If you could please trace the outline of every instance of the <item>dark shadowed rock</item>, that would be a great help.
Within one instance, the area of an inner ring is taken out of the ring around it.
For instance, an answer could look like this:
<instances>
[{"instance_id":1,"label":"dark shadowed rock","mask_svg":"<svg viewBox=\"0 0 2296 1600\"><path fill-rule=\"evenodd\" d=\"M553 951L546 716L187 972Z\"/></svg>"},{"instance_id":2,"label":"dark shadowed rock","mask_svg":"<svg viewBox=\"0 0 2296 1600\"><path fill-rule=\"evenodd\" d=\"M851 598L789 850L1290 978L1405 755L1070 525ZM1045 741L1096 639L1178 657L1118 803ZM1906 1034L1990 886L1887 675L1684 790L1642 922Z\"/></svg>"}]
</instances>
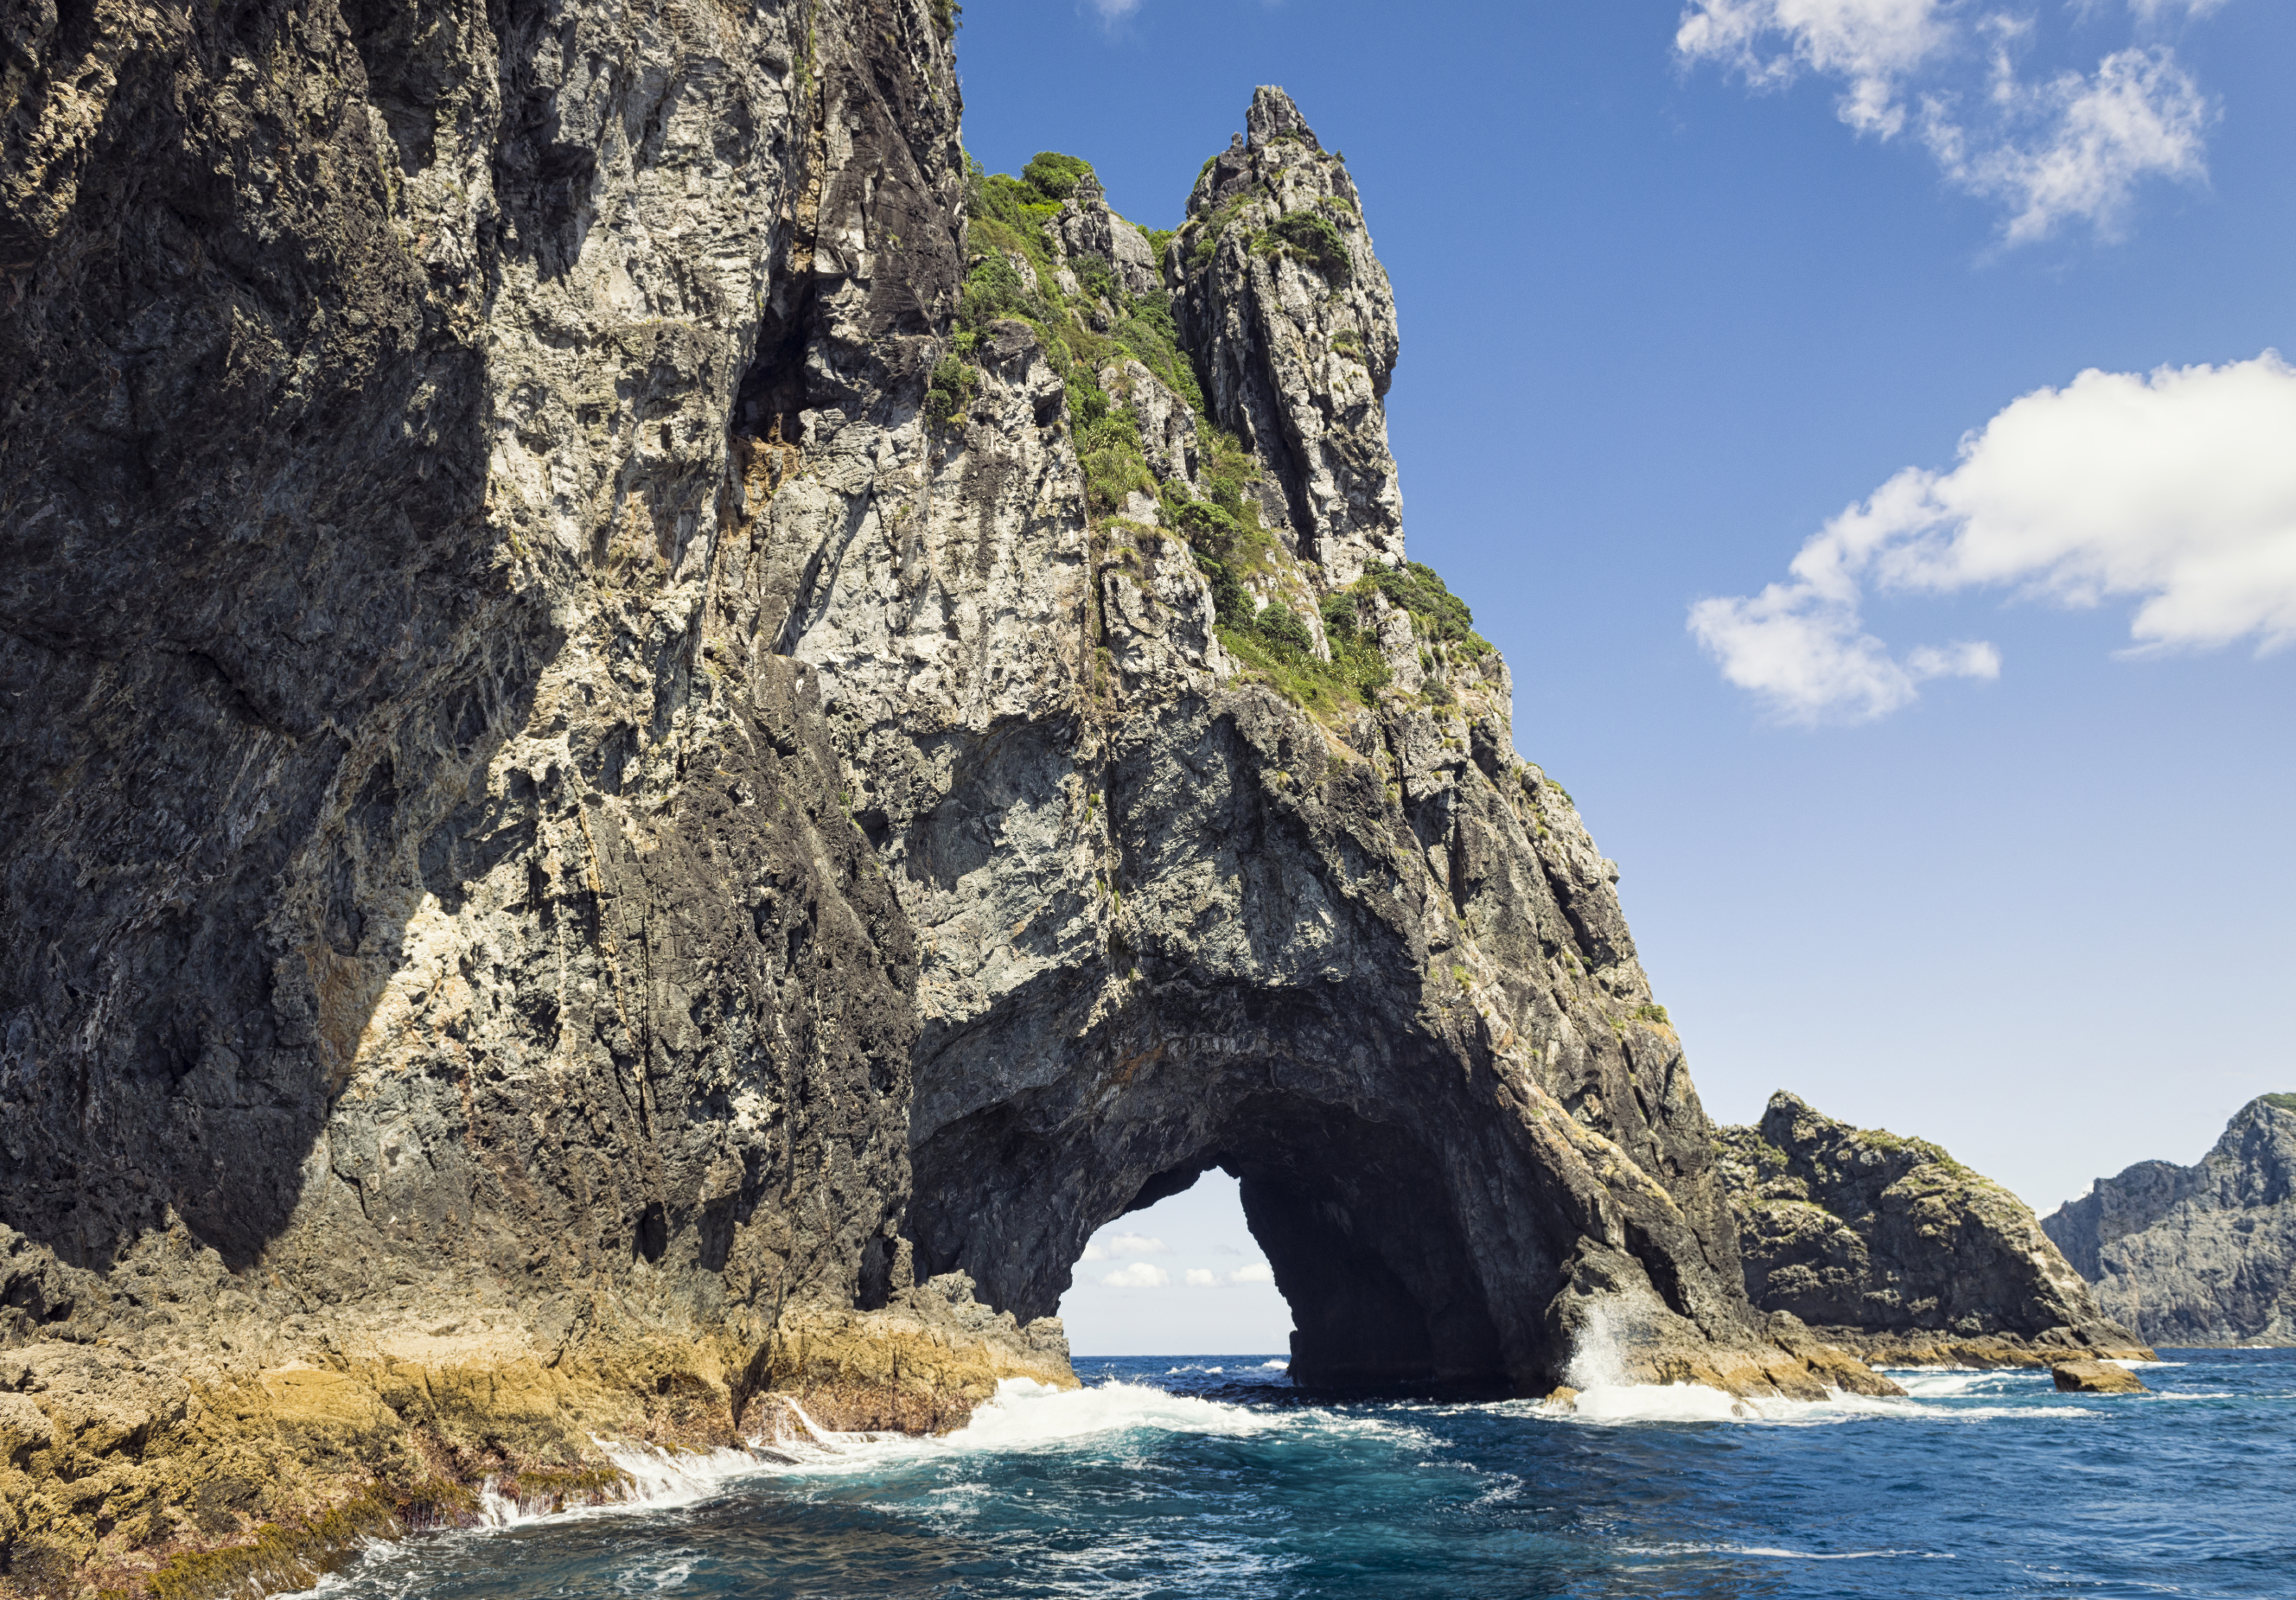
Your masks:
<instances>
[{"instance_id":1,"label":"dark shadowed rock","mask_svg":"<svg viewBox=\"0 0 2296 1600\"><path fill-rule=\"evenodd\" d=\"M2099 1304L2157 1345L2296 1344L2296 1095L2270 1095L2257 1098L2235 1115L2210 1153L2191 1168L2149 1161L2095 1182L2088 1194L2060 1207L2041 1224L2074 1267L2095 1285Z\"/></svg>"},{"instance_id":2,"label":"dark shadowed rock","mask_svg":"<svg viewBox=\"0 0 2296 1600\"><path fill-rule=\"evenodd\" d=\"M2072 1351L2123 1356L2147 1355L2126 1329L2109 1320L2021 1200L1925 1141L1838 1123L1783 1090L1772 1096L1759 1126L1718 1130L1718 1165L1738 1224L1747 1293L1765 1311L1791 1313L1828 1339L1877 1364L2045 1365Z\"/></svg>"}]
</instances>

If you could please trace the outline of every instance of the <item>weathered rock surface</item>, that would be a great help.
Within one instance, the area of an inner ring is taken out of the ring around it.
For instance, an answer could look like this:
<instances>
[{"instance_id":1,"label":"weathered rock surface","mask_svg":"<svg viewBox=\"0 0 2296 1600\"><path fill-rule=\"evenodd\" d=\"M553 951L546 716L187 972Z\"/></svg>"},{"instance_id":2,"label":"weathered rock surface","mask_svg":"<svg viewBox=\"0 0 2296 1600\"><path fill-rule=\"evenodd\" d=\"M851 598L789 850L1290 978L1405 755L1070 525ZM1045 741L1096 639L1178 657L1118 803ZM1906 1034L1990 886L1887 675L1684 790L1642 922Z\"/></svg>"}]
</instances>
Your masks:
<instances>
[{"instance_id":1,"label":"weathered rock surface","mask_svg":"<svg viewBox=\"0 0 2296 1600\"><path fill-rule=\"evenodd\" d=\"M1356 188L1341 159L1324 152L1292 103L1279 89L1263 88L1256 92L1245 132L1205 166L1188 201L1188 220L1164 265L1178 316L1204 375L1210 412L1270 464L1296 555L1319 564L1322 581L1334 587L1354 582L1370 564L1391 565L1404 559L1401 496L1386 436L1383 403L1400 350L1391 286L1373 250Z\"/></svg>"},{"instance_id":2,"label":"weathered rock surface","mask_svg":"<svg viewBox=\"0 0 2296 1600\"><path fill-rule=\"evenodd\" d=\"M1718 1168L1737 1221L1747 1294L1763 1311L1790 1313L1824 1339L1877 1365L2049 1365L2072 1353L2135 1359L2151 1356L2136 1337L2107 1316L2021 1200L1925 1141L1849 1127L1782 1091L1773 1095L1758 1127L1718 1129Z\"/></svg>"},{"instance_id":3,"label":"weathered rock surface","mask_svg":"<svg viewBox=\"0 0 2296 1600\"><path fill-rule=\"evenodd\" d=\"M1048 1317L1021 1326L1010 1312L994 1313L976 1303L969 1278L953 1273L896 1294L887 1308L868 1313L817 1302L794 1309L781 1318L762 1357L760 1406L780 1399L797 1401L805 1425L849 1432L941 1432L958 1425L1004 1381L1017 1379L1062 1388L1076 1386L1061 1323Z\"/></svg>"},{"instance_id":4,"label":"weathered rock surface","mask_svg":"<svg viewBox=\"0 0 2296 1600\"><path fill-rule=\"evenodd\" d=\"M2147 1161L2094 1184L2088 1194L2058 1208L2041 1225L2075 1268L2092 1283L2100 1305L2153 1344L2167 1346L2296 1344L2296 1095L2263 1095L2238 1112L2210 1154L2192 1168Z\"/></svg>"},{"instance_id":5,"label":"weathered rock surface","mask_svg":"<svg viewBox=\"0 0 2296 1600\"><path fill-rule=\"evenodd\" d=\"M972 281L947 10L926 0L823 0L644 12L554 0L226 0L176 11L129 0L39 1L7 13L0 177L0 1563L15 1588L203 1594L294 1583L364 1533L455 1512L487 1474L550 1494L611 1491L592 1433L703 1443L753 1424L772 1384L845 1417L942 1427L1002 1375L1069 1382L1051 1313L1094 1227L1226 1167L1295 1309L1302 1377L1552 1386L1596 1314L1632 1375L1822 1393L1816 1366L1749 1310L1705 1118L1597 854L1566 794L1513 753L1505 665L1462 628L1424 634L1399 595L1400 504L1380 403L1398 350L1391 301L1346 175L1277 91L1263 91L1163 257L1081 183L1021 262L1035 320L955 319ZM1288 613L1308 654L1237 656L1195 539L1219 526L1250 546L1234 592ZM1387 675L1352 700L1299 690L1345 620ZM1115 341L1162 296L1189 373Z\"/></svg>"}]
</instances>

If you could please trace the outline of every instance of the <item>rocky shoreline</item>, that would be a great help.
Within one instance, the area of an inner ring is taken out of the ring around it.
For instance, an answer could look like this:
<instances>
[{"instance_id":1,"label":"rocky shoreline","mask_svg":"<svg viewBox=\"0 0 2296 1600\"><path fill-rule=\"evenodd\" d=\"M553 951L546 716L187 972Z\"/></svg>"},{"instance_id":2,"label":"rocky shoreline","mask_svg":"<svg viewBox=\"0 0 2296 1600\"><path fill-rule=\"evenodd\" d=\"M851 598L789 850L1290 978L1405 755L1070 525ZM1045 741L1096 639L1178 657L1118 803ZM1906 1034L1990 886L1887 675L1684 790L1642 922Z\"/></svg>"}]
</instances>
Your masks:
<instances>
[{"instance_id":1,"label":"rocky shoreline","mask_svg":"<svg viewBox=\"0 0 2296 1600\"><path fill-rule=\"evenodd\" d=\"M640 1317L614 1295L566 1296L537 1305L435 1291L390 1312L363 1309L270 1322L260 1307L230 1308L230 1281L210 1252L183 1263L161 1297L186 1313L168 1321L107 1317L104 1284L49 1264L48 1283L78 1295L73 1316L0 1350L0 1535L10 1559L3 1580L19 1593L139 1590L168 1596L304 1588L367 1539L480 1522L505 1504L529 1513L620 1501L635 1486L602 1440L677 1453L742 1449L821 1428L941 1432L959 1425L1007 1377L1075 1386L1057 1320L1021 1326L976 1304L960 1274L902 1292L873 1313L812 1306L790 1311L759 1338L734 1320L711 1326Z\"/></svg>"}]
</instances>

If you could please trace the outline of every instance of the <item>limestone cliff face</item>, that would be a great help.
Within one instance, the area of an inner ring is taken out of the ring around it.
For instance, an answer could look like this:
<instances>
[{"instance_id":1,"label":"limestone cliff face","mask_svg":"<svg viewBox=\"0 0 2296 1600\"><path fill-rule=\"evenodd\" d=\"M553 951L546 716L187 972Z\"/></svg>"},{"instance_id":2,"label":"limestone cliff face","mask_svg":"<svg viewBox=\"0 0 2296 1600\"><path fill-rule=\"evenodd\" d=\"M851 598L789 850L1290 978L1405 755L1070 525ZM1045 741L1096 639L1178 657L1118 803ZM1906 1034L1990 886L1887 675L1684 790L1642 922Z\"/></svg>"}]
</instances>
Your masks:
<instances>
[{"instance_id":1,"label":"limestone cliff face","mask_svg":"<svg viewBox=\"0 0 2296 1600\"><path fill-rule=\"evenodd\" d=\"M789 0L652 12L556 0L226 0L191 8L46 0L8 14L0 201L0 1191L5 1562L12 1583L61 1588L169 1577L170 1594L308 1579L307 1569L232 1566L231 1549L319 1550L498 1473L573 1482L594 1431L731 1439L768 1386L834 1398L846 1415L931 1426L1004 1374L1066 1374L1052 1312L1095 1226L1226 1167L1296 1313L1300 1376L1547 1385L1598 1304L1640 1374L1811 1391L1812 1361L1766 1341L1746 1303L1707 1123L1598 856L1567 796L1513 750L1507 670L1433 574L1407 566L1381 404L1398 348L1392 305L1350 183L1280 93L1263 90L1169 241L1113 217L1087 173L968 183L945 7L924 0Z\"/></svg>"},{"instance_id":2,"label":"limestone cliff face","mask_svg":"<svg viewBox=\"0 0 2296 1600\"><path fill-rule=\"evenodd\" d=\"M2060 1207L2040 1224L2094 1289L2103 1308L2157 1345L2296 1344L2296 1095L2263 1095L2238 1112L2210 1153L2192 1168L2147 1161L2094 1184L2088 1194Z\"/></svg>"},{"instance_id":3,"label":"limestone cliff face","mask_svg":"<svg viewBox=\"0 0 2296 1600\"><path fill-rule=\"evenodd\" d=\"M1789 1314L1871 1361L1891 1364L2045 1364L2073 1353L2136 1354L2139 1340L2107 1315L2021 1200L1924 1141L1849 1127L1782 1091L1772 1096L1760 1125L1717 1130L1719 1167L1739 1227L1748 1295L1765 1312Z\"/></svg>"}]
</instances>

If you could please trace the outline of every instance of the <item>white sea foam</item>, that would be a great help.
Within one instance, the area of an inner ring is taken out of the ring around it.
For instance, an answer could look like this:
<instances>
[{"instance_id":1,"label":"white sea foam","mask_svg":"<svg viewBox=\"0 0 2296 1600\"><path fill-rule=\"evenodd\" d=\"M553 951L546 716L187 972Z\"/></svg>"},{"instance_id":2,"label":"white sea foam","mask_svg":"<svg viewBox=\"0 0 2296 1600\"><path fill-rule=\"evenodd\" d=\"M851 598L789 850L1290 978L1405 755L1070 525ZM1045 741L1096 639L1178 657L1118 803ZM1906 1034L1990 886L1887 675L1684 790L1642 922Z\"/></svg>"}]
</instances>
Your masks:
<instances>
[{"instance_id":1,"label":"white sea foam","mask_svg":"<svg viewBox=\"0 0 2296 1600\"><path fill-rule=\"evenodd\" d=\"M1957 1560L1952 1553L1898 1549L1882 1549L1825 1553L1800 1551L1782 1547L1713 1544L1672 1543L1660 1545L1622 1547L1623 1553L1647 1555L1728 1555L1777 1560L1816 1561L1842 1561L1900 1558Z\"/></svg>"},{"instance_id":2,"label":"white sea foam","mask_svg":"<svg viewBox=\"0 0 2296 1600\"><path fill-rule=\"evenodd\" d=\"M516 1498L502 1494L491 1481L480 1488L478 1525L441 1530L415 1540L366 1540L366 1561L414 1563L408 1571L428 1572L439 1540L485 1538L505 1529L688 1506L717 1494L730 1482L775 1469L789 1458L781 1451L723 1449L671 1452L655 1447L593 1437L592 1443L629 1478L622 1486L603 1490L597 1503L558 1511L551 1502L534 1497ZM683 1585L700 1557L691 1550L679 1549L616 1580L617 1593L648 1596L668 1593ZM346 1573L325 1574L308 1589L280 1596L278 1600L305 1600L347 1586Z\"/></svg>"},{"instance_id":3,"label":"white sea foam","mask_svg":"<svg viewBox=\"0 0 2296 1600\"><path fill-rule=\"evenodd\" d=\"M1721 1391L1703 1385L1676 1383L1659 1385L1633 1383L1627 1376L1621 1334L1609 1305L1597 1305L1590 1311L1577 1335L1564 1381L1579 1392L1574 1406L1546 1407L1553 1412L1591 1423L1728 1421L1748 1416L1745 1404Z\"/></svg>"},{"instance_id":4,"label":"white sea foam","mask_svg":"<svg viewBox=\"0 0 2296 1600\"><path fill-rule=\"evenodd\" d=\"M1190 1396L1177 1396L1147 1385L1117 1380L1086 1389L1062 1391L1023 1378L1002 1382L995 1397L976 1409L969 1422L942 1440L948 1448L973 1450L1028 1449L1099 1434L1134 1430L1237 1435L1262 1432L1281 1424L1276 1415Z\"/></svg>"},{"instance_id":5,"label":"white sea foam","mask_svg":"<svg viewBox=\"0 0 2296 1600\"><path fill-rule=\"evenodd\" d=\"M1879 1418L1975 1423L2007 1418L2079 1419L2096 1413L2057 1399L2046 1373L2034 1369L1925 1368L1892 1370L1891 1375L1907 1392L1905 1397L1866 1397L1830 1390L1824 1401L1737 1398L1707 1386L1682 1383L1660 1385L1627 1382L1622 1340L1608 1307L1596 1307L1582 1325L1564 1379L1578 1394L1572 1402L1502 1402L1500 1408L1546 1418L1603 1425L1722 1422L1799 1426L1835 1424Z\"/></svg>"},{"instance_id":6,"label":"white sea foam","mask_svg":"<svg viewBox=\"0 0 2296 1600\"><path fill-rule=\"evenodd\" d=\"M1288 1370L1291 1364L1289 1358L1275 1358L1259 1364L1263 1370Z\"/></svg>"},{"instance_id":7,"label":"white sea foam","mask_svg":"<svg viewBox=\"0 0 2296 1600\"><path fill-rule=\"evenodd\" d=\"M689 1505L719 1492L728 1482L768 1470L774 1464L771 1457L754 1451L722 1448L704 1452L688 1451L670 1452L659 1448L616 1440L593 1440L606 1457L633 1481L620 1504L660 1507Z\"/></svg>"}]
</instances>

